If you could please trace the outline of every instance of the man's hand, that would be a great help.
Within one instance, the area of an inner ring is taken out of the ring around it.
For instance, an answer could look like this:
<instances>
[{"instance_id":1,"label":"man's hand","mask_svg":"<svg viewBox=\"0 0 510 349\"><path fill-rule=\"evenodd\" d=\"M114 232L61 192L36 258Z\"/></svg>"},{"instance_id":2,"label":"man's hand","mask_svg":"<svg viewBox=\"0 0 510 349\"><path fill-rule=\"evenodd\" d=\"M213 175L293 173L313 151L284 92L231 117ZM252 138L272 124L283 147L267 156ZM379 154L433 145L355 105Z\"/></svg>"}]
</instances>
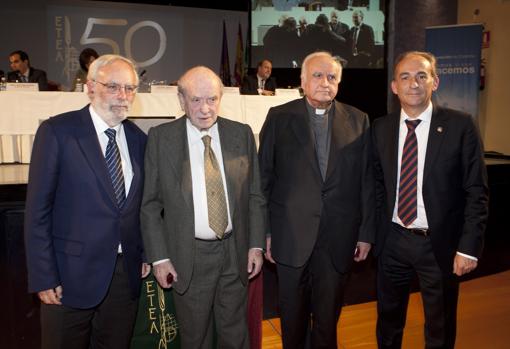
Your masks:
<instances>
[{"instance_id":1,"label":"man's hand","mask_svg":"<svg viewBox=\"0 0 510 349\"><path fill-rule=\"evenodd\" d=\"M171 287L173 282L177 281L177 277L178 277L175 269L171 262L169 260L155 265L153 265L153 272L159 284L162 288L169 288ZM173 281L169 283L167 279L167 278L170 273L173 277Z\"/></svg>"},{"instance_id":2,"label":"man's hand","mask_svg":"<svg viewBox=\"0 0 510 349\"><path fill-rule=\"evenodd\" d=\"M248 254L248 266L247 270L249 275L248 274L249 279L250 279L256 276L260 271L262 267L263 261L262 252L260 249L254 248L250 248Z\"/></svg>"},{"instance_id":3,"label":"man's hand","mask_svg":"<svg viewBox=\"0 0 510 349\"><path fill-rule=\"evenodd\" d=\"M262 90L261 95L268 96L274 96L275 94L275 92L274 91L266 90Z\"/></svg>"},{"instance_id":4,"label":"man's hand","mask_svg":"<svg viewBox=\"0 0 510 349\"><path fill-rule=\"evenodd\" d=\"M142 279L147 277L149 274L151 270L151 268L150 264L146 263L142 263L141 277Z\"/></svg>"},{"instance_id":5,"label":"man's hand","mask_svg":"<svg viewBox=\"0 0 510 349\"><path fill-rule=\"evenodd\" d=\"M357 244L354 259L354 261L358 262L362 261L366 259L371 248L371 244L370 243L362 242L359 241Z\"/></svg>"},{"instance_id":6,"label":"man's hand","mask_svg":"<svg viewBox=\"0 0 510 349\"><path fill-rule=\"evenodd\" d=\"M38 296L41 301L45 304L49 304L60 305L62 304L60 300L61 300L63 293L63 289L61 285L59 285L54 289L50 289L38 292Z\"/></svg>"},{"instance_id":7,"label":"man's hand","mask_svg":"<svg viewBox=\"0 0 510 349\"><path fill-rule=\"evenodd\" d=\"M266 249L265 256L266 260L267 260L272 263L275 264L275 262L273 258L272 259L271 248L271 236L267 236L266 239Z\"/></svg>"},{"instance_id":8,"label":"man's hand","mask_svg":"<svg viewBox=\"0 0 510 349\"><path fill-rule=\"evenodd\" d=\"M461 276L470 272L476 268L477 266L477 261L463 256L458 254L457 253L454 259L453 272L453 273L459 276Z\"/></svg>"}]
</instances>

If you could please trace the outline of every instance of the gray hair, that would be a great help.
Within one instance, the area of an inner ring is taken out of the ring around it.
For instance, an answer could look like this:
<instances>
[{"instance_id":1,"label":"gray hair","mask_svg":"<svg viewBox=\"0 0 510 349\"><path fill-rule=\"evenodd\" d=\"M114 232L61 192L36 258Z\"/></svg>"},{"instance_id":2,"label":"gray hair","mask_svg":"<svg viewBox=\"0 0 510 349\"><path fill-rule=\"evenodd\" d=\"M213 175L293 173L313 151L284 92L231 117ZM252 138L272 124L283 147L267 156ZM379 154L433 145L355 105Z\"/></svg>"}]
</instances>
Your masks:
<instances>
[{"instance_id":1,"label":"gray hair","mask_svg":"<svg viewBox=\"0 0 510 349\"><path fill-rule=\"evenodd\" d=\"M110 54L100 56L92 62L89 68L87 76L87 80L92 80L90 81L96 80L99 70L104 67L112 64L118 61L122 61L128 64L131 68L134 73L135 77L135 83L137 86L139 82L139 78L137 73L135 64L129 59L120 55Z\"/></svg>"},{"instance_id":2,"label":"gray hair","mask_svg":"<svg viewBox=\"0 0 510 349\"><path fill-rule=\"evenodd\" d=\"M355 10L352 15L355 16L353 15L358 15L362 20L364 17L364 15L362 11L360 10Z\"/></svg>"},{"instance_id":3,"label":"gray hair","mask_svg":"<svg viewBox=\"0 0 510 349\"><path fill-rule=\"evenodd\" d=\"M301 67L301 73L300 77L303 82L305 78L307 71L309 61L317 57L324 57L329 59L338 65L338 70L339 74L341 73L342 69L342 64L340 58L336 56L332 56L332 54L326 51L318 51L308 55L304 60Z\"/></svg>"}]
</instances>

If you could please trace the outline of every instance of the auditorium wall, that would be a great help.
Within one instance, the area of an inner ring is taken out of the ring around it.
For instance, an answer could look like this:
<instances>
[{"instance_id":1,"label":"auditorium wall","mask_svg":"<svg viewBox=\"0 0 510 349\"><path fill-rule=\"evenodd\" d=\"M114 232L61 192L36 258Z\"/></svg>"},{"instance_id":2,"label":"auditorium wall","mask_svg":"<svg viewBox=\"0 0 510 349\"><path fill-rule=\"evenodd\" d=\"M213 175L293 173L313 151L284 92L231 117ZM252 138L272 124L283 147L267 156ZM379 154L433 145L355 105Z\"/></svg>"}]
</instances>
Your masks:
<instances>
[{"instance_id":1,"label":"auditorium wall","mask_svg":"<svg viewBox=\"0 0 510 349\"><path fill-rule=\"evenodd\" d=\"M146 69L146 80L173 82L187 69L196 65L206 65L219 72L222 51L223 19L226 24L231 72L233 74L239 23L243 31L243 39L247 38L248 12L217 10L181 7L88 1L26 0L22 2L9 1L1 6L0 35L0 69L8 71L8 53L21 48L29 54L31 63L34 67L46 70L50 79L62 84L64 88L69 87L78 67L77 58L81 50L86 47L91 47L97 50L100 54L116 52L133 58L138 63L140 73Z\"/></svg>"}]
</instances>

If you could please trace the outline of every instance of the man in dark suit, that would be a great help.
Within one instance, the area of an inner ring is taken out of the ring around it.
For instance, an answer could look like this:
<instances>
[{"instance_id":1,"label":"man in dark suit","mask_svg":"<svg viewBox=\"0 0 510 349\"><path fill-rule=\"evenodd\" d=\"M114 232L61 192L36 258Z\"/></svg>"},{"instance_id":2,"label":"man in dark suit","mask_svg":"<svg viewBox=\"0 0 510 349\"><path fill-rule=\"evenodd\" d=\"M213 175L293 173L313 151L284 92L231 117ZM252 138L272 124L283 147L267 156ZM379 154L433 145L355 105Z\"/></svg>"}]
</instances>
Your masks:
<instances>
[{"instance_id":1,"label":"man in dark suit","mask_svg":"<svg viewBox=\"0 0 510 349\"><path fill-rule=\"evenodd\" d=\"M46 72L42 70L36 69L30 66L29 56L23 51L19 50L13 52L9 55L10 67L12 71L8 73L7 81L12 82L16 82L38 83L39 91L44 91L48 90L48 83L47 79Z\"/></svg>"},{"instance_id":2,"label":"man in dark suit","mask_svg":"<svg viewBox=\"0 0 510 349\"><path fill-rule=\"evenodd\" d=\"M247 280L258 274L263 262L262 253L265 229L265 200L260 188L260 177L254 137L249 126L216 116L220 107L223 86L219 77L207 67L195 67L186 72L178 81L178 96L186 116L150 130L145 161L145 183L141 214L142 231L148 258L154 264L154 272L159 284L165 288L172 287L181 338L181 348L213 348L213 322L216 327L218 348L249 348L247 320Z\"/></svg>"},{"instance_id":3,"label":"man in dark suit","mask_svg":"<svg viewBox=\"0 0 510 349\"><path fill-rule=\"evenodd\" d=\"M351 48L351 56L349 62L349 68L366 68L371 65L374 48L374 32L372 27L364 23L363 22L364 15L362 11L357 10L352 13L352 18L354 26L350 29L348 36L349 40L349 45Z\"/></svg>"},{"instance_id":4,"label":"man in dark suit","mask_svg":"<svg viewBox=\"0 0 510 349\"><path fill-rule=\"evenodd\" d=\"M341 65L327 52L318 52L307 56L302 66L301 84L306 97L270 109L260 135L259 153L263 190L268 201L270 226L266 239L266 258L276 265L279 282L279 301L284 348L300 349L305 347L307 333L311 328L311 348L337 348L336 330L342 304L344 285L353 260L360 261L365 259L374 240L374 184L369 156L369 145L368 118L366 114L351 106L334 101L341 78Z\"/></svg>"},{"instance_id":5,"label":"man in dark suit","mask_svg":"<svg viewBox=\"0 0 510 349\"><path fill-rule=\"evenodd\" d=\"M274 95L276 87L276 82L274 77L271 77L272 68L272 64L270 60L264 59L257 64L257 73L254 75L247 75L243 81L242 85L240 90L241 94L248 95L257 95L257 94L269 96Z\"/></svg>"},{"instance_id":6,"label":"man in dark suit","mask_svg":"<svg viewBox=\"0 0 510 349\"><path fill-rule=\"evenodd\" d=\"M117 55L105 55L94 61L89 70L88 93L91 103L83 109L66 113L46 120L40 125L35 138L30 168L25 217L25 240L27 259L29 292L37 292L41 302L42 348L84 348L128 348L136 316L141 279L149 273L150 267L142 261L143 247L139 224L139 215L143 183L143 160L146 136L138 127L125 119L137 91L138 78L133 63L125 58Z\"/></svg>"},{"instance_id":7,"label":"man in dark suit","mask_svg":"<svg viewBox=\"0 0 510 349\"><path fill-rule=\"evenodd\" d=\"M432 93L437 89L439 81L436 71L436 58L428 52L406 52L397 59L391 88L401 101L401 111L376 120L373 125L373 138L379 230L376 247L378 258L378 311L377 334L379 348L400 348L405 323L410 284L415 273L419 279L425 315L425 336L426 348L454 348L456 331L456 313L458 294L458 277L470 272L476 267L482 251L483 239L488 213L488 189L482 146L477 129L471 117L467 114L433 105L431 101Z\"/></svg>"}]
</instances>

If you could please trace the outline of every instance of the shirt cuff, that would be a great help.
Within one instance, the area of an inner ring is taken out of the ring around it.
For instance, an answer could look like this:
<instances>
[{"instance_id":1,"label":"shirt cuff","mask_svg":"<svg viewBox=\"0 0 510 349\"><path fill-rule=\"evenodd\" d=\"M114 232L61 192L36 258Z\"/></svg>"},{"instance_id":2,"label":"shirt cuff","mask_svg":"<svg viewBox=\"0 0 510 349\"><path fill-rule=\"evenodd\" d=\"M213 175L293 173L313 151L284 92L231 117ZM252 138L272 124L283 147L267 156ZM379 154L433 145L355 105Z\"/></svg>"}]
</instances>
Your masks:
<instances>
[{"instance_id":1,"label":"shirt cuff","mask_svg":"<svg viewBox=\"0 0 510 349\"><path fill-rule=\"evenodd\" d=\"M477 258L473 256L468 255L457 251L456 254L472 260L477 261L478 261L478 258Z\"/></svg>"},{"instance_id":2,"label":"shirt cuff","mask_svg":"<svg viewBox=\"0 0 510 349\"><path fill-rule=\"evenodd\" d=\"M164 263L165 262L169 261L169 259L161 259L163 260L154 261L152 264L153 266Z\"/></svg>"}]
</instances>

